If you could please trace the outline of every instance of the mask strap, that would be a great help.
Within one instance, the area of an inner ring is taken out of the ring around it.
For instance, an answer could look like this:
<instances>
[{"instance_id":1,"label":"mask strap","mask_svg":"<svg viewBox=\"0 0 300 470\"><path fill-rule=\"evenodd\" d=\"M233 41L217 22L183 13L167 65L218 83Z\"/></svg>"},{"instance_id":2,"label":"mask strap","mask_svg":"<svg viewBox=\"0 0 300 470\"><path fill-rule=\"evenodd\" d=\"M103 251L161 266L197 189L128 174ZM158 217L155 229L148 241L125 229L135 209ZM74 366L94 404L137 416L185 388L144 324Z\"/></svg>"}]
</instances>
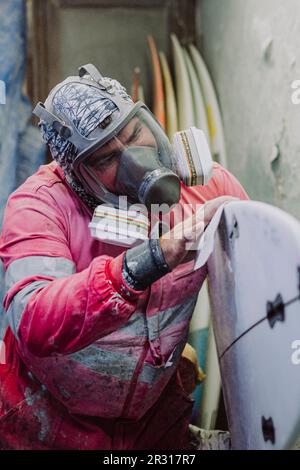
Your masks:
<instances>
[{"instance_id":1,"label":"mask strap","mask_svg":"<svg viewBox=\"0 0 300 470\"><path fill-rule=\"evenodd\" d=\"M33 114L41 119L51 126L62 138L70 142L80 151L86 148L87 144L90 146L94 139L87 139L78 132L75 126L73 128L69 126L63 121L48 110L45 107L44 103L39 102L33 110Z\"/></svg>"},{"instance_id":2,"label":"mask strap","mask_svg":"<svg viewBox=\"0 0 300 470\"><path fill-rule=\"evenodd\" d=\"M85 65L80 67L79 70L79 77L83 79L84 75L89 74L94 81L98 84L100 88L106 91L110 94L113 94L113 89L114 89L113 85L108 82L104 78L98 70L93 64L87 64Z\"/></svg>"},{"instance_id":3,"label":"mask strap","mask_svg":"<svg viewBox=\"0 0 300 470\"><path fill-rule=\"evenodd\" d=\"M125 99L114 92L114 87L111 83L104 79L104 78L96 67L92 64L87 64L78 68L79 72L79 77L84 80L84 76L88 74L96 83L103 92L103 95L109 99L114 102L118 109L120 110L124 104Z\"/></svg>"}]
</instances>

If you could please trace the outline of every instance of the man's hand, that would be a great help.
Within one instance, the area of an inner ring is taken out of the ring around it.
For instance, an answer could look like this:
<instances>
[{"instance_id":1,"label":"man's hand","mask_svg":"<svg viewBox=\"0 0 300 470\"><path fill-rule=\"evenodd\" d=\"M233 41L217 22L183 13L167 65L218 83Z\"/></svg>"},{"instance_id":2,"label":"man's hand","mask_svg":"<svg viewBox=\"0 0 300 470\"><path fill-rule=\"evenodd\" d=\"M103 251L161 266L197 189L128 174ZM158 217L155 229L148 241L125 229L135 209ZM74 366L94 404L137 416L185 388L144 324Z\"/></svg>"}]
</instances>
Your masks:
<instances>
[{"instance_id":1,"label":"man's hand","mask_svg":"<svg viewBox=\"0 0 300 470\"><path fill-rule=\"evenodd\" d=\"M187 249L187 244L196 242L200 237L220 206L230 202L239 200L238 198L227 196L223 196L208 201L194 214L178 224L170 231L163 235L160 240L163 253L166 261L171 269L174 269L178 264L182 263L195 256L195 253Z\"/></svg>"}]
</instances>

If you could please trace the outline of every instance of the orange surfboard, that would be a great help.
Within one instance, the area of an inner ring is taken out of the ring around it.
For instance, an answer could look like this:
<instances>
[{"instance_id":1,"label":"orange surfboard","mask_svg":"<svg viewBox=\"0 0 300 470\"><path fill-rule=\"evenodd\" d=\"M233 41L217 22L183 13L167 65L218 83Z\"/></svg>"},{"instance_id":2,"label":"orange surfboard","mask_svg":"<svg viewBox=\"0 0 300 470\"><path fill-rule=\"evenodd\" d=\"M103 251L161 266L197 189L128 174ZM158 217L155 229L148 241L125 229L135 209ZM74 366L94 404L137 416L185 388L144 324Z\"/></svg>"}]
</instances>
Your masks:
<instances>
[{"instance_id":1,"label":"orange surfboard","mask_svg":"<svg viewBox=\"0 0 300 470\"><path fill-rule=\"evenodd\" d=\"M134 102L141 101L146 104L143 86L142 87L141 80L141 71L139 67L136 67L133 72L133 82L131 90L131 95L132 99Z\"/></svg>"},{"instance_id":2,"label":"orange surfboard","mask_svg":"<svg viewBox=\"0 0 300 470\"><path fill-rule=\"evenodd\" d=\"M131 96L133 101L136 102L138 101L139 97L140 76L140 70L137 66L134 70L133 75L133 82Z\"/></svg>"},{"instance_id":3,"label":"orange surfboard","mask_svg":"<svg viewBox=\"0 0 300 470\"><path fill-rule=\"evenodd\" d=\"M166 127L165 104L165 99L162 74L159 57L155 43L155 42L152 36L148 36L148 44L150 49L154 79L153 84L153 112L161 126L165 131Z\"/></svg>"}]
</instances>

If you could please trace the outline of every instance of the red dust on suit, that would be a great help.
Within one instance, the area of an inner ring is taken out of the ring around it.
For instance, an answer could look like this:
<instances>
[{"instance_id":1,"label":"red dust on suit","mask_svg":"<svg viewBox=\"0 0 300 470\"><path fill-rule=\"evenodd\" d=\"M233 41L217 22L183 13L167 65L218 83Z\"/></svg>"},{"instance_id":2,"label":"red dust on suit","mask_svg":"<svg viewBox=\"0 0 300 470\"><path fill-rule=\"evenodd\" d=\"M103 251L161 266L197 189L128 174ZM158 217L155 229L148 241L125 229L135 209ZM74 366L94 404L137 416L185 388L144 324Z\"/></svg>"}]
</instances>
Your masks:
<instances>
[{"instance_id":1,"label":"red dust on suit","mask_svg":"<svg viewBox=\"0 0 300 470\"><path fill-rule=\"evenodd\" d=\"M129 288L122 277L122 262L124 248L106 244L91 237L88 225L93 214L69 187L59 166L55 162L43 166L10 196L5 212L0 249L0 253L6 273L6 294L4 303L8 324L5 334L6 364L0 365L0 449L187 449L188 427L193 402L183 390L178 379L177 366L188 335L188 328L199 290L206 276L206 267L194 272L190 263L181 265L141 292ZM213 177L207 186L182 187L180 204L199 204L222 195L231 195L247 200L247 195L236 179L218 164L214 164Z\"/></svg>"}]
</instances>

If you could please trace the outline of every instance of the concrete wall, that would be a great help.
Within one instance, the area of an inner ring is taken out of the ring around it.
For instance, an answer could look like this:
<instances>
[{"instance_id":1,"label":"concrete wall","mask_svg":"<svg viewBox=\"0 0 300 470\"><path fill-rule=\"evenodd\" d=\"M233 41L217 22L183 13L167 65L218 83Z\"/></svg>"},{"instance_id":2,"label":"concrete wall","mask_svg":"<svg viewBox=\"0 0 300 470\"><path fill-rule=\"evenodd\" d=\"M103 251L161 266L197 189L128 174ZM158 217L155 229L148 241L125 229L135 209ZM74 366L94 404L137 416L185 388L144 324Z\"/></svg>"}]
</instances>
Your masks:
<instances>
[{"instance_id":1,"label":"concrete wall","mask_svg":"<svg viewBox=\"0 0 300 470\"><path fill-rule=\"evenodd\" d=\"M239 178L252 198L275 204L300 218L300 105L292 104L291 98L292 94L291 83L300 78L300 0L198 0L197 21L198 42L206 60L216 86L223 114L229 164L229 169Z\"/></svg>"},{"instance_id":2,"label":"concrete wall","mask_svg":"<svg viewBox=\"0 0 300 470\"><path fill-rule=\"evenodd\" d=\"M114 8L107 9L103 8L69 8L62 9L59 15L60 30L59 73L62 78L75 72L78 66L90 62L94 63L104 75L112 76L122 82L130 93L133 70L137 65L141 70L141 81L145 89L146 100L151 103L152 86L151 75L151 61L147 41L147 35L152 34L155 38L158 48L167 51L168 47L167 26L168 25L167 8Z\"/></svg>"}]
</instances>

